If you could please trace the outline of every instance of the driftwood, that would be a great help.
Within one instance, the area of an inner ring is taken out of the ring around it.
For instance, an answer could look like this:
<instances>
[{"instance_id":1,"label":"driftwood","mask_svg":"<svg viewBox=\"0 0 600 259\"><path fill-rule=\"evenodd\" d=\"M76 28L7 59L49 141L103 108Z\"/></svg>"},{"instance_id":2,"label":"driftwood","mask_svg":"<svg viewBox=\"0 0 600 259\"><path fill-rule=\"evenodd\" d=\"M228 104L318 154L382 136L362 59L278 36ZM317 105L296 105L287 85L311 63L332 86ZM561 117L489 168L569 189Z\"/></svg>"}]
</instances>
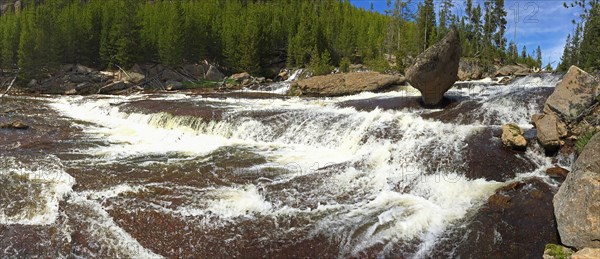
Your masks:
<instances>
[{"instance_id":1,"label":"driftwood","mask_svg":"<svg viewBox=\"0 0 600 259\"><path fill-rule=\"evenodd\" d=\"M2 95L1 97L0 95L0 99L4 97L10 90L14 84L15 80L16 82L17 76L15 76L15 77L11 82L7 89Z\"/></svg>"}]
</instances>

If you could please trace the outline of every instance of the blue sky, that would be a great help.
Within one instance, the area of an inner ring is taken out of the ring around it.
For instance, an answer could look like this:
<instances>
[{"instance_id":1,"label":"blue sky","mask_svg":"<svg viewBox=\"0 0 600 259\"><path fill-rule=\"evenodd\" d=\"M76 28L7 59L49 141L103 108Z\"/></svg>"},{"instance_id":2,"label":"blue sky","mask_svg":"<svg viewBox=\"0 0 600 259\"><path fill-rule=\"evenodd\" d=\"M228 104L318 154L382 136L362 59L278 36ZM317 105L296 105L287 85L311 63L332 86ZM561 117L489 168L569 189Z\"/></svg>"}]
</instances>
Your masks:
<instances>
[{"instance_id":1,"label":"blue sky","mask_svg":"<svg viewBox=\"0 0 600 259\"><path fill-rule=\"evenodd\" d=\"M538 45L541 46L544 65L552 61L554 68L560 60L563 50L567 35L573 31L573 26L570 20L577 19L581 9L573 8L563 8L563 0L529 1L505 0L505 8L507 12L507 28L506 37L509 42L515 37L515 26L516 28L516 41L519 46L519 54L523 45L526 45L527 51L530 53L536 49ZM383 12L386 8L386 0L351 0L351 3L359 7L369 9L372 3L376 11ZM454 0L454 6L453 11L460 14L464 13L464 0ZM411 4L416 12L418 0L413 0ZM437 9L439 1L435 0ZM479 3L483 6L483 1L479 1ZM473 0L475 5L478 0Z\"/></svg>"}]
</instances>

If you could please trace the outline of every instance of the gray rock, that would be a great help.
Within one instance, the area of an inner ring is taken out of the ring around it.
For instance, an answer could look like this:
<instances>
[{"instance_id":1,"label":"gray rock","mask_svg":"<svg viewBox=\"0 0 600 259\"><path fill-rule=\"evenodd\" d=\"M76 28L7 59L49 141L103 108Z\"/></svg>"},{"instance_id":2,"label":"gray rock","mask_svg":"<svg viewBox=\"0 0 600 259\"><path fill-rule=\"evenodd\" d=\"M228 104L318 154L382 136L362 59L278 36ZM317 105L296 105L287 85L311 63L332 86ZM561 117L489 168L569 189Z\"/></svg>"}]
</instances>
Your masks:
<instances>
[{"instance_id":1,"label":"gray rock","mask_svg":"<svg viewBox=\"0 0 600 259\"><path fill-rule=\"evenodd\" d=\"M557 84L553 93L547 100L544 106L544 113L553 113L560 117L565 123L570 123L585 110L593 104L594 100L600 93L600 81L593 76L575 66L571 66L570 68L563 78L560 83Z\"/></svg>"},{"instance_id":2,"label":"gray rock","mask_svg":"<svg viewBox=\"0 0 600 259\"><path fill-rule=\"evenodd\" d=\"M211 65L208 70L205 76L205 79L213 81L220 81L224 79L224 75L214 66Z\"/></svg>"},{"instance_id":3,"label":"gray rock","mask_svg":"<svg viewBox=\"0 0 600 259\"><path fill-rule=\"evenodd\" d=\"M243 73L234 74L230 76L230 79L235 80L237 82L242 82L247 79L250 79L251 77L251 75L246 72L241 72Z\"/></svg>"},{"instance_id":4,"label":"gray rock","mask_svg":"<svg viewBox=\"0 0 600 259\"><path fill-rule=\"evenodd\" d=\"M568 174L566 179L559 189L553 200L554 208L558 230L563 244L580 249L585 247L600 248L600 133L593 136L585 147L573 166L571 173Z\"/></svg>"},{"instance_id":5,"label":"gray rock","mask_svg":"<svg viewBox=\"0 0 600 259\"><path fill-rule=\"evenodd\" d=\"M95 70L91 68L84 66L80 64L77 64L73 70L77 73L82 73L84 74L94 72Z\"/></svg>"},{"instance_id":6,"label":"gray rock","mask_svg":"<svg viewBox=\"0 0 600 259\"><path fill-rule=\"evenodd\" d=\"M167 84L166 85L165 89L169 91L179 90L184 89L184 85L180 82L174 81L169 81L165 83Z\"/></svg>"},{"instance_id":7,"label":"gray rock","mask_svg":"<svg viewBox=\"0 0 600 259\"><path fill-rule=\"evenodd\" d=\"M131 85L128 83L122 81L118 81L109 84L103 87L102 87L98 90L98 94L110 94L129 88Z\"/></svg>"},{"instance_id":8,"label":"gray rock","mask_svg":"<svg viewBox=\"0 0 600 259\"><path fill-rule=\"evenodd\" d=\"M542 145L547 152L552 152L557 151L561 144L560 140L560 136L558 128L558 119L553 115L549 114L545 114L541 116L537 116L534 124L537 130L537 138L538 142Z\"/></svg>"},{"instance_id":9,"label":"gray rock","mask_svg":"<svg viewBox=\"0 0 600 259\"><path fill-rule=\"evenodd\" d=\"M183 70L188 74L196 78L197 79L203 78L208 68L203 64L189 64L183 66Z\"/></svg>"},{"instance_id":10,"label":"gray rock","mask_svg":"<svg viewBox=\"0 0 600 259\"><path fill-rule=\"evenodd\" d=\"M480 65L478 60L466 59L461 59L459 63L458 78L461 81L474 80L481 79L483 75L483 67Z\"/></svg>"},{"instance_id":11,"label":"gray rock","mask_svg":"<svg viewBox=\"0 0 600 259\"><path fill-rule=\"evenodd\" d=\"M456 28L452 27L445 37L439 42L435 44L417 56L414 64L406 70L406 78L409 83L421 92L425 105L437 105L442 101L444 93L453 86L454 82L458 79L457 75L459 66L461 51L459 35Z\"/></svg>"},{"instance_id":12,"label":"gray rock","mask_svg":"<svg viewBox=\"0 0 600 259\"><path fill-rule=\"evenodd\" d=\"M528 68L524 66L520 65L507 65L498 69L494 74L495 77L506 76L525 76L530 74L531 70Z\"/></svg>"},{"instance_id":13,"label":"gray rock","mask_svg":"<svg viewBox=\"0 0 600 259\"><path fill-rule=\"evenodd\" d=\"M178 73L177 72L170 69L164 69L160 78L160 81L164 82L171 81L182 81L184 80L183 76Z\"/></svg>"},{"instance_id":14,"label":"gray rock","mask_svg":"<svg viewBox=\"0 0 600 259\"><path fill-rule=\"evenodd\" d=\"M301 94L308 95L337 96L342 95L359 93L365 91L376 91L398 83L402 79L398 76L381 74L376 72L355 72L357 73L333 74L321 76L316 76L300 80L291 84L291 87L299 91Z\"/></svg>"}]
</instances>

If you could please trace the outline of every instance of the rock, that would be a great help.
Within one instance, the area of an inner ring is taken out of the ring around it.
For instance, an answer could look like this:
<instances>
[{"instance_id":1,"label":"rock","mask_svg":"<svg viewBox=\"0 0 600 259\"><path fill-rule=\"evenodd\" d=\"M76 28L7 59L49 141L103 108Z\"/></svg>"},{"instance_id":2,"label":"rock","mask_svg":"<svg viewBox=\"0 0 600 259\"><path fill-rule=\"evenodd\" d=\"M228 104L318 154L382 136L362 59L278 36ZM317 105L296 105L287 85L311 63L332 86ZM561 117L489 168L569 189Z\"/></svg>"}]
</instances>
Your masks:
<instances>
[{"instance_id":1,"label":"rock","mask_svg":"<svg viewBox=\"0 0 600 259\"><path fill-rule=\"evenodd\" d=\"M90 73L95 71L94 69L84 66L80 64L77 64L73 70L73 72L87 74L85 73Z\"/></svg>"},{"instance_id":2,"label":"rock","mask_svg":"<svg viewBox=\"0 0 600 259\"><path fill-rule=\"evenodd\" d=\"M205 79L212 81L219 81L223 80L224 76L216 67L211 65L205 75Z\"/></svg>"},{"instance_id":3,"label":"rock","mask_svg":"<svg viewBox=\"0 0 600 259\"><path fill-rule=\"evenodd\" d=\"M311 77L292 83L292 88L299 90L301 94L308 95L314 95L335 96L359 93L365 91L374 91L382 89L397 83L400 79L400 76L382 74L375 72L356 72L358 73L335 74Z\"/></svg>"},{"instance_id":4,"label":"rock","mask_svg":"<svg viewBox=\"0 0 600 259\"><path fill-rule=\"evenodd\" d=\"M188 74L192 76L196 79L198 79L203 78L207 70L206 65L194 64L183 65L183 70Z\"/></svg>"},{"instance_id":5,"label":"rock","mask_svg":"<svg viewBox=\"0 0 600 259\"><path fill-rule=\"evenodd\" d=\"M30 127L21 121L17 120L16 120L9 123L0 124L0 128L7 129L13 129L24 130L29 128Z\"/></svg>"},{"instance_id":6,"label":"rock","mask_svg":"<svg viewBox=\"0 0 600 259\"><path fill-rule=\"evenodd\" d=\"M64 92L66 93L63 94L68 95L73 95L77 94L77 90L75 89L71 89Z\"/></svg>"},{"instance_id":7,"label":"rock","mask_svg":"<svg viewBox=\"0 0 600 259\"><path fill-rule=\"evenodd\" d=\"M173 81L183 81L184 79L184 77L175 71L172 70L167 68L167 69L162 70L162 75L161 73L160 81L164 82Z\"/></svg>"},{"instance_id":8,"label":"rock","mask_svg":"<svg viewBox=\"0 0 600 259\"><path fill-rule=\"evenodd\" d=\"M282 70L278 73L277 78L283 81L287 80L289 77L289 71L287 69L283 69L285 70Z\"/></svg>"},{"instance_id":9,"label":"rock","mask_svg":"<svg viewBox=\"0 0 600 259\"><path fill-rule=\"evenodd\" d=\"M600 248L600 134L595 134L585 147L574 164L572 169L554 197L553 201L556 220L559 234L564 245L581 249L585 247Z\"/></svg>"},{"instance_id":10,"label":"rock","mask_svg":"<svg viewBox=\"0 0 600 259\"><path fill-rule=\"evenodd\" d=\"M75 67L75 65L71 64L66 64L62 66L61 67L60 71L65 73L72 72Z\"/></svg>"},{"instance_id":11,"label":"rock","mask_svg":"<svg viewBox=\"0 0 600 259\"><path fill-rule=\"evenodd\" d=\"M166 85L165 89L169 91L179 90L184 89L184 85L180 82L174 81L169 81L165 83L167 84Z\"/></svg>"},{"instance_id":12,"label":"rock","mask_svg":"<svg viewBox=\"0 0 600 259\"><path fill-rule=\"evenodd\" d=\"M254 79L256 80L255 81L260 84L264 83L266 82L266 78L264 77L258 77Z\"/></svg>"},{"instance_id":13,"label":"rock","mask_svg":"<svg viewBox=\"0 0 600 259\"><path fill-rule=\"evenodd\" d=\"M140 83L141 81L145 79L145 75L137 72L131 71L124 72L120 70L117 76L117 80L130 82L136 84Z\"/></svg>"},{"instance_id":14,"label":"rock","mask_svg":"<svg viewBox=\"0 0 600 259\"><path fill-rule=\"evenodd\" d=\"M34 87L38 85L38 83L36 79L32 79L27 85L27 87Z\"/></svg>"},{"instance_id":15,"label":"rock","mask_svg":"<svg viewBox=\"0 0 600 259\"><path fill-rule=\"evenodd\" d=\"M243 72L243 73L234 74L230 76L230 79L235 80L237 82L242 82L247 79L249 79L252 77L247 72Z\"/></svg>"},{"instance_id":16,"label":"rock","mask_svg":"<svg viewBox=\"0 0 600 259\"><path fill-rule=\"evenodd\" d=\"M474 80L481 79L483 75L483 69L477 60L460 58L459 67L457 77L458 75L458 80L463 81Z\"/></svg>"},{"instance_id":17,"label":"rock","mask_svg":"<svg viewBox=\"0 0 600 259\"><path fill-rule=\"evenodd\" d=\"M560 148L561 144L560 140L560 136L557 125L558 121L556 116L547 114L538 118L534 124L537 130L537 139L539 143L543 146L547 153L552 153L556 151Z\"/></svg>"},{"instance_id":18,"label":"rock","mask_svg":"<svg viewBox=\"0 0 600 259\"><path fill-rule=\"evenodd\" d=\"M406 78L409 83L421 92L424 103L428 106L433 106L437 105L442 101L444 93L451 87L458 78L457 76L461 51L459 35L456 28L452 27L445 37L439 42L435 44L417 56L415 63L406 70Z\"/></svg>"},{"instance_id":19,"label":"rock","mask_svg":"<svg viewBox=\"0 0 600 259\"><path fill-rule=\"evenodd\" d=\"M549 114L554 113L566 123L570 123L589 107L594 103L594 99L600 94L600 81L593 76L575 66L572 65L561 81L557 85L552 95L547 100L544 106L544 112Z\"/></svg>"},{"instance_id":20,"label":"rock","mask_svg":"<svg viewBox=\"0 0 600 259\"><path fill-rule=\"evenodd\" d=\"M558 166L554 166L556 167L547 168L546 173L549 177L562 180L566 179L567 176L569 172L569 170L563 168Z\"/></svg>"},{"instance_id":21,"label":"rock","mask_svg":"<svg viewBox=\"0 0 600 259\"><path fill-rule=\"evenodd\" d=\"M75 74L69 74L68 76L68 80L69 82L77 84L91 81L91 77L85 74L77 73L73 73Z\"/></svg>"},{"instance_id":22,"label":"rock","mask_svg":"<svg viewBox=\"0 0 600 259\"><path fill-rule=\"evenodd\" d=\"M109 84L103 87L102 87L98 90L98 94L109 94L123 90L129 88L131 85L128 83L122 81L118 81Z\"/></svg>"},{"instance_id":23,"label":"rock","mask_svg":"<svg viewBox=\"0 0 600 259\"><path fill-rule=\"evenodd\" d=\"M516 124L506 124L502 126L502 143L506 146L516 150L523 150L527 147L527 142L523 135L524 131Z\"/></svg>"},{"instance_id":24,"label":"rock","mask_svg":"<svg viewBox=\"0 0 600 259\"><path fill-rule=\"evenodd\" d=\"M600 249L594 248L585 248L578 251L574 254L572 255L571 259L599 259L600 257Z\"/></svg>"},{"instance_id":25,"label":"rock","mask_svg":"<svg viewBox=\"0 0 600 259\"><path fill-rule=\"evenodd\" d=\"M543 259L564 259L568 258L573 254L573 250L563 246L555 244L546 244L543 256Z\"/></svg>"},{"instance_id":26,"label":"rock","mask_svg":"<svg viewBox=\"0 0 600 259\"><path fill-rule=\"evenodd\" d=\"M507 76L525 76L530 74L531 70L528 68L524 66L520 65L505 65L497 70L494 74L494 77Z\"/></svg>"},{"instance_id":27,"label":"rock","mask_svg":"<svg viewBox=\"0 0 600 259\"><path fill-rule=\"evenodd\" d=\"M508 76L505 77L501 77L503 78L498 81L498 84L505 85L510 84L514 79L514 77Z\"/></svg>"}]
</instances>

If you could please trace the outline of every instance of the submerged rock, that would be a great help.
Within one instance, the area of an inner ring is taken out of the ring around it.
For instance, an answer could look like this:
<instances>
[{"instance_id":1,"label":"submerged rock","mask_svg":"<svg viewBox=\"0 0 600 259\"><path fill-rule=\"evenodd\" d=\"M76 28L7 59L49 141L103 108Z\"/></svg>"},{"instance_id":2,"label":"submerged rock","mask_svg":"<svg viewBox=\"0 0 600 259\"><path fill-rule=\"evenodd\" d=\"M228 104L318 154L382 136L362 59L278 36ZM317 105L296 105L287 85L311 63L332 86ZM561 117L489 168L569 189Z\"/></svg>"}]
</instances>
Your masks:
<instances>
[{"instance_id":1,"label":"submerged rock","mask_svg":"<svg viewBox=\"0 0 600 259\"><path fill-rule=\"evenodd\" d=\"M524 131L516 124L506 124L502 126L502 142L504 145L516 150L523 150L527 147L527 142L523 135Z\"/></svg>"},{"instance_id":2,"label":"submerged rock","mask_svg":"<svg viewBox=\"0 0 600 259\"><path fill-rule=\"evenodd\" d=\"M26 124L19 120L16 120L9 123L6 123L0 124L0 128L7 129L17 129L22 130L30 128L28 127L30 126Z\"/></svg>"},{"instance_id":3,"label":"submerged rock","mask_svg":"<svg viewBox=\"0 0 600 259\"><path fill-rule=\"evenodd\" d=\"M356 72L358 73L335 74L320 76L315 76L292 83L292 88L299 91L304 95L316 95L335 96L359 93L365 91L375 91L383 89L392 85L399 84L405 81L400 76L392 75L387 75L374 72Z\"/></svg>"},{"instance_id":4,"label":"submerged rock","mask_svg":"<svg viewBox=\"0 0 600 259\"><path fill-rule=\"evenodd\" d=\"M544 112L548 114L555 114L566 123L569 123L575 120L580 114L594 103L595 99L600 93L600 81L593 76L575 66L571 66L570 68L563 78L561 82L557 84L553 93L547 100L544 106Z\"/></svg>"},{"instance_id":5,"label":"submerged rock","mask_svg":"<svg viewBox=\"0 0 600 259\"><path fill-rule=\"evenodd\" d=\"M406 70L407 81L414 87L420 91L425 105L430 106L438 105L442 101L444 93L450 89L458 78L458 71L461 51L459 35L456 28L452 27L445 37L439 42L435 44L416 57L414 64Z\"/></svg>"},{"instance_id":6,"label":"submerged rock","mask_svg":"<svg viewBox=\"0 0 600 259\"><path fill-rule=\"evenodd\" d=\"M554 210L559 233L563 244L580 249L586 247L600 248L600 134L596 134L587 144L582 152L574 164L572 172L568 174L566 179L553 199Z\"/></svg>"}]
</instances>

